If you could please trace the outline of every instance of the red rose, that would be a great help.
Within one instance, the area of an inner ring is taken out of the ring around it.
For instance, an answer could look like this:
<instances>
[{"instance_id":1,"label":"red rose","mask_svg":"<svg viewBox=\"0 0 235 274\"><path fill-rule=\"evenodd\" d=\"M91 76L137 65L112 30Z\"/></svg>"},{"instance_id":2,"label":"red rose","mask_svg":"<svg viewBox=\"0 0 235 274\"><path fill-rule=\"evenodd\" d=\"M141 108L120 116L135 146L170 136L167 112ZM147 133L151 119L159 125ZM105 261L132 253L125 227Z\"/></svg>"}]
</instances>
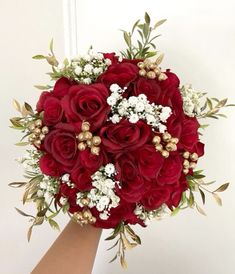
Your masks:
<instances>
[{"instance_id":1,"label":"red rose","mask_svg":"<svg viewBox=\"0 0 235 274\"><path fill-rule=\"evenodd\" d=\"M109 87L111 85L115 83L122 87L126 86L131 82L135 80L138 75L139 70L137 66L130 63L117 63L119 64L114 64L110 66L109 67L104 73L99 76L98 81L104 84Z\"/></svg>"},{"instance_id":2,"label":"red rose","mask_svg":"<svg viewBox=\"0 0 235 274\"><path fill-rule=\"evenodd\" d=\"M69 172L74 165L75 165L77 158L77 143L75 135L71 132L68 132L57 129L50 131L46 136L44 140L44 149L49 153L50 153L54 160L55 160L62 165L63 165L65 170Z\"/></svg>"},{"instance_id":3,"label":"red rose","mask_svg":"<svg viewBox=\"0 0 235 274\"><path fill-rule=\"evenodd\" d=\"M141 198L144 191L144 181L140 173L139 172L137 165L137 160L134 156L129 153L128 154L124 154L117 158L116 161L116 168L117 174L116 178L121 184L121 189L118 189L118 193L122 198L128 202L134 202L132 203L138 202Z\"/></svg>"},{"instance_id":4,"label":"red rose","mask_svg":"<svg viewBox=\"0 0 235 274\"><path fill-rule=\"evenodd\" d=\"M189 117L185 115L184 116L182 122L182 130L180 140L180 146L181 144L185 151L191 151L198 141L199 140L198 133L199 124L196 118L194 117Z\"/></svg>"},{"instance_id":5,"label":"red rose","mask_svg":"<svg viewBox=\"0 0 235 274\"><path fill-rule=\"evenodd\" d=\"M92 182L91 176L93 173L86 168L81 165L78 165L72 169L71 176L72 181L76 186L79 190L80 191L87 191L91 189L92 187L91 180Z\"/></svg>"},{"instance_id":6,"label":"red rose","mask_svg":"<svg viewBox=\"0 0 235 274\"><path fill-rule=\"evenodd\" d=\"M104 148L109 152L114 153L120 152L124 153L128 151L137 149L147 143L151 139L152 133L150 128L145 122L139 121L134 124L124 119L120 123L116 124L111 123L101 129L100 134Z\"/></svg>"},{"instance_id":7,"label":"red rose","mask_svg":"<svg viewBox=\"0 0 235 274\"><path fill-rule=\"evenodd\" d=\"M74 123L79 122L79 126L82 121L88 121L91 123L92 131L102 126L106 122L110 108L106 101L109 93L106 87L102 84L96 83L98 84L84 85L78 85L71 88L66 96L62 100L62 106L68 121Z\"/></svg>"},{"instance_id":8,"label":"red rose","mask_svg":"<svg viewBox=\"0 0 235 274\"><path fill-rule=\"evenodd\" d=\"M165 159L164 163L158 175L157 180L157 184L162 185L162 186L166 184L175 184L179 179L181 175L183 163L182 165L182 157L178 154L172 154L166 159Z\"/></svg>"},{"instance_id":9,"label":"red rose","mask_svg":"<svg viewBox=\"0 0 235 274\"><path fill-rule=\"evenodd\" d=\"M43 174L50 176L56 177L60 177L62 175L63 171L62 166L57 162L56 162L50 154L45 154L40 158L39 163L40 168Z\"/></svg>"},{"instance_id":10,"label":"red rose","mask_svg":"<svg viewBox=\"0 0 235 274\"><path fill-rule=\"evenodd\" d=\"M79 161L83 167L84 166L87 169L94 172L98 170L101 166L106 164L107 163L108 163L107 157L103 151L102 147L101 145L101 150L99 154L100 155L97 155L91 154L90 149L87 149L79 153Z\"/></svg>"},{"instance_id":11,"label":"red rose","mask_svg":"<svg viewBox=\"0 0 235 274\"><path fill-rule=\"evenodd\" d=\"M204 154L204 147L205 145L203 143L199 142L196 144L195 145L192 150L192 151L189 152L193 153L193 152L197 153L199 157L202 157Z\"/></svg>"},{"instance_id":12,"label":"red rose","mask_svg":"<svg viewBox=\"0 0 235 274\"><path fill-rule=\"evenodd\" d=\"M178 207L179 204L181 200L183 192L187 190L188 188L188 182L186 180L185 175L182 175L180 179L179 180L177 185L168 185L168 188L170 192L170 195L168 201L166 202L167 206L171 209L174 207Z\"/></svg>"},{"instance_id":13,"label":"red rose","mask_svg":"<svg viewBox=\"0 0 235 274\"><path fill-rule=\"evenodd\" d=\"M148 210L154 210L158 208L168 200L170 195L168 188L160 187L155 187L146 192L145 194L141 201L141 204Z\"/></svg>"},{"instance_id":14,"label":"red rose","mask_svg":"<svg viewBox=\"0 0 235 274\"><path fill-rule=\"evenodd\" d=\"M110 53L103 53L103 55L105 59L109 59L111 62L111 64L117 64L118 62L118 58L114 52Z\"/></svg>"},{"instance_id":15,"label":"red rose","mask_svg":"<svg viewBox=\"0 0 235 274\"><path fill-rule=\"evenodd\" d=\"M38 112L40 112L44 110L44 105L47 99L52 97L52 93L48 91L43 91L41 94L36 106L37 113Z\"/></svg>"},{"instance_id":16,"label":"red rose","mask_svg":"<svg viewBox=\"0 0 235 274\"><path fill-rule=\"evenodd\" d=\"M50 97L48 98L47 98L44 104L44 110L43 121L45 125L49 126L54 125L60 122L63 116L63 112L60 101L56 98Z\"/></svg>"},{"instance_id":17,"label":"red rose","mask_svg":"<svg viewBox=\"0 0 235 274\"><path fill-rule=\"evenodd\" d=\"M171 107L174 113L182 112L182 98L180 94L180 92L178 88L179 82L178 78L175 74L171 73L167 72L169 73L166 73L168 77L167 79L163 81L159 81L158 79L151 80L144 77L139 76L137 80L134 84L133 94L136 96L142 93L144 93L147 97L150 102L153 103L157 104Z\"/></svg>"},{"instance_id":18,"label":"red rose","mask_svg":"<svg viewBox=\"0 0 235 274\"><path fill-rule=\"evenodd\" d=\"M164 162L164 159L160 153L156 151L155 147L151 144L152 145L146 145L141 147L136 153L138 161L137 163L140 173L146 180L150 180L156 178Z\"/></svg>"},{"instance_id":19,"label":"red rose","mask_svg":"<svg viewBox=\"0 0 235 274\"><path fill-rule=\"evenodd\" d=\"M68 92L70 87L73 85L75 85L75 83L68 79L64 77L61 77L63 78L58 79L55 84L53 91L52 90L53 96L54 96L58 98L58 99L62 99Z\"/></svg>"}]
</instances>

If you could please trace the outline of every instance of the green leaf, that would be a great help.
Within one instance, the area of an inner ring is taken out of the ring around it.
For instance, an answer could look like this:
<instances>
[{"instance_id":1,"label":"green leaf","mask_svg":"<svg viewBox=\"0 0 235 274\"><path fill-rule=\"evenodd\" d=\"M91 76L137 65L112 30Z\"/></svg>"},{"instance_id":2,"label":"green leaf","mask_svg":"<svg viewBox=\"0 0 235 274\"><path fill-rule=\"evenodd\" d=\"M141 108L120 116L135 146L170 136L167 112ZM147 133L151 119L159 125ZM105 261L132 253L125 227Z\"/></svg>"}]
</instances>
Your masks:
<instances>
[{"instance_id":1,"label":"green leaf","mask_svg":"<svg viewBox=\"0 0 235 274\"><path fill-rule=\"evenodd\" d=\"M126 43L128 46L129 48L131 45L131 40L129 34L125 31L124 30L123 35L124 39Z\"/></svg>"},{"instance_id":2,"label":"green leaf","mask_svg":"<svg viewBox=\"0 0 235 274\"><path fill-rule=\"evenodd\" d=\"M132 28L132 35L134 31L138 24L139 24L140 20L137 20L134 24Z\"/></svg>"},{"instance_id":3,"label":"green leaf","mask_svg":"<svg viewBox=\"0 0 235 274\"><path fill-rule=\"evenodd\" d=\"M177 208L173 208L175 209L171 212L171 216L173 216L177 215L180 210L180 208L178 206Z\"/></svg>"},{"instance_id":4,"label":"green leaf","mask_svg":"<svg viewBox=\"0 0 235 274\"><path fill-rule=\"evenodd\" d=\"M51 227L56 230L60 231L59 225L58 224L55 220L51 219L48 220Z\"/></svg>"},{"instance_id":5,"label":"green leaf","mask_svg":"<svg viewBox=\"0 0 235 274\"><path fill-rule=\"evenodd\" d=\"M24 104L25 109L31 114L34 114L34 112L31 106L26 102Z\"/></svg>"},{"instance_id":6,"label":"green leaf","mask_svg":"<svg viewBox=\"0 0 235 274\"><path fill-rule=\"evenodd\" d=\"M49 45L49 48L52 54L53 54L53 38L52 38Z\"/></svg>"},{"instance_id":7,"label":"green leaf","mask_svg":"<svg viewBox=\"0 0 235 274\"><path fill-rule=\"evenodd\" d=\"M37 217L44 217L48 209L49 208L44 208L44 209L40 211L37 213Z\"/></svg>"},{"instance_id":8,"label":"green leaf","mask_svg":"<svg viewBox=\"0 0 235 274\"><path fill-rule=\"evenodd\" d=\"M167 19L163 19L155 23L154 28L155 29L167 21Z\"/></svg>"},{"instance_id":9,"label":"green leaf","mask_svg":"<svg viewBox=\"0 0 235 274\"><path fill-rule=\"evenodd\" d=\"M24 186L28 183L26 182L11 182L13 183L9 183L8 186L15 188L19 188Z\"/></svg>"},{"instance_id":10,"label":"green leaf","mask_svg":"<svg viewBox=\"0 0 235 274\"><path fill-rule=\"evenodd\" d=\"M202 199L203 204L205 204L205 194L199 187L199 191Z\"/></svg>"},{"instance_id":11,"label":"green leaf","mask_svg":"<svg viewBox=\"0 0 235 274\"><path fill-rule=\"evenodd\" d=\"M29 142L19 142L14 144L17 146L26 146L30 144Z\"/></svg>"},{"instance_id":12,"label":"green leaf","mask_svg":"<svg viewBox=\"0 0 235 274\"><path fill-rule=\"evenodd\" d=\"M118 255L116 254L113 258L113 259L108 262L110 263L114 262L117 258Z\"/></svg>"},{"instance_id":13,"label":"green leaf","mask_svg":"<svg viewBox=\"0 0 235 274\"><path fill-rule=\"evenodd\" d=\"M38 60L46 59L46 56L42 55L36 55L31 58Z\"/></svg>"},{"instance_id":14,"label":"green leaf","mask_svg":"<svg viewBox=\"0 0 235 274\"><path fill-rule=\"evenodd\" d=\"M206 98L207 102L207 104L210 110L214 109L213 108L213 105L211 100L208 98Z\"/></svg>"},{"instance_id":15,"label":"green leaf","mask_svg":"<svg viewBox=\"0 0 235 274\"><path fill-rule=\"evenodd\" d=\"M108 251L112 249L116 246L117 246L118 242L119 244L119 239L114 243L116 244L114 244L109 248L106 250Z\"/></svg>"},{"instance_id":16,"label":"green leaf","mask_svg":"<svg viewBox=\"0 0 235 274\"><path fill-rule=\"evenodd\" d=\"M13 99L13 106L17 111L21 113L21 108L20 104L17 100Z\"/></svg>"},{"instance_id":17,"label":"green leaf","mask_svg":"<svg viewBox=\"0 0 235 274\"><path fill-rule=\"evenodd\" d=\"M47 90L53 87L49 85L34 85L34 87L40 90Z\"/></svg>"},{"instance_id":18,"label":"green leaf","mask_svg":"<svg viewBox=\"0 0 235 274\"><path fill-rule=\"evenodd\" d=\"M28 243L30 241L32 234L33 225L29 227L31 228L28 229L27 235L27 237Z\"/></svg>"},{"instance_id":19,"label":"green leaf","mask_svg":"<svg viewBox=\"0 0 235 274\"><path fill-rule=\"evenodd\" d=\"M150 22L151 20L149 15L146 11L145 13L145 17L144 15L145 21L148 25L149 23L150 25Z\"/></svg>"},{"instance_id":20,"label":"green leaf","mask_svg":"<svg viewBox=\"0 0 235 274\"><path fill-rule=\"evenodd\" d=\"M25 217L31 217L31 218L35 219L35 217L26 213L19 209L15 207L16 211L21 215Z\"/></svg>"},{"instance_id":21,"label":"green leaf","mask_svg":"<svg viewBox=\"0 0 235 274\"><path fill-rule=\"evenodd\" d=\"M229 184L230 183L226 183L222 185L214 191L212 192L222 192L226 190L228 188Z\"/></svg>"}]
</instances>

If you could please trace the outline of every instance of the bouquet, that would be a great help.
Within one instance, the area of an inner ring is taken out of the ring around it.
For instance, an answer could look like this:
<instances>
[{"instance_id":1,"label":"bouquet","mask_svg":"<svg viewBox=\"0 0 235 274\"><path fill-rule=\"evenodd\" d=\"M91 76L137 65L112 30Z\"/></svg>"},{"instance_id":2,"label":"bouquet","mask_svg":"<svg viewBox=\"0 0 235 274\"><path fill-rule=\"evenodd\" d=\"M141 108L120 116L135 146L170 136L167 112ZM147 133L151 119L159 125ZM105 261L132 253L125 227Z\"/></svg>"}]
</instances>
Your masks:
<instances>
[{"instance_id":1,"label":"bouquet","mask_svg":"<svg viewBox=\"0 0 235 274\"><path fill-rule=\"evenodd\" d=\"M19 213L30 218L31 224L28 233L28 239L30 239L33 227L41 224L46 221L54 228L60 228L54 218L62 212L68 214L73 220L81 225L91 224L96 227L114 230L106 240L116 239L113 247L117 246L118 251L112 261L119 257L123 267L126 267L125 251L142 243L131 226L138 224L143 227L147 227L150 221L167 215L173 215L186 208L196 208L201 214L205 214L195 197L195 192L200 193L203 205L205 201L205 192L211 194L220 206L222 202L217 192L225 191L229 184L224 184L212 191L207 187L214 182L205 182L203 171L197 169L198 159L204 155L204 145L200 140L203 130L209 125L202 122L206 118L217 119L226 115L221 114L221 109L232 105L227 104L227 99L208 98L205 93L194 89L191 85L180 85L179 77L171 71L160 68L163 57L156 49L154 41L159 35L155 33L166 20L161 20L152 25L149 15L146 12L144 22L137 21L130 32L123 31L123 36L128 48L120 53L96 53L91 47L86 55L75 57L60 63L56 59L53 48L53 40L50 44L50 53L46 55L35 55L34 59L46 60L50 65L52 70L48 73L53 84L34 87L43 90L35 108L26 103L22 105L14 99L14 106L21 115L11 119L12 128L19 130L24 134L17 146L27 146L26 153L19 161L25 168L25 182L12 182L11 187L24 187L23 203L34 202L37 210L35 217L17 209Z\"/></svg>"}]
</instances>

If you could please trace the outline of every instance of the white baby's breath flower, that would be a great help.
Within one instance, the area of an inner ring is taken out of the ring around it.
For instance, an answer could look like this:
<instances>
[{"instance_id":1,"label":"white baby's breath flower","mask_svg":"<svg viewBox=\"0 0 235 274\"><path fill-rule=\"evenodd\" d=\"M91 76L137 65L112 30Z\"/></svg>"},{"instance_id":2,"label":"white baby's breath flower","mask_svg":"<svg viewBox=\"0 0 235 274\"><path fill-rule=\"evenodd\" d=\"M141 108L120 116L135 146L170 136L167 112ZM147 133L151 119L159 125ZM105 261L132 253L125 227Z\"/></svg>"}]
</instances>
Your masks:
<instances>
[{"instance_id":1,"label":"white baby's breath flower","mask_svg":"<svg viewBox=\"0 0 235 274\"><path fill-rule=\"evenodd\" d=\"M70 175L68 174L64 174L61 178L62 181L64 182L68 182L70 179Z\"/></svg>"},{"instance_id":2,"label":"white baby's breath flower","mask_svg":"<svg viewBox=\"0 0 235 274\"><path fill-rule=\"evenodd\" d=\"M84 78L83 81L84 84L91 84L91 82L92 82L90 78L86 77L88 78Z\"/></svg>"},{"instance_id":3,"label":"white baby's breath flower","mask_svg":"<svg viewBox=\"0 0 235 274\"><path fill-rule=\"evenodd\" d=\"M116 104L117 100L114 96L112 96L112 95L108 97L107 100L108 105L113 106Z\"/></svg>"},{"instance_id":4,"label":"white baby's breath flower","mask_svg":"<svg viewBox=\"0 0 235 274\"><path fill-rule=\"evenodd\" d=\"M105 209L105 205L99 202L96 206L97 210L101 212L102 211Z\"/></svg>"},{"instance_id":5,"label":"white baby's breath flower","mask_svg":"<svg viewBox=\"0 0 235 274\"><path fill-rule=\"evenodd\" d=\"M100 219L105 220L107 220L109 218L109 214L108 216L107 212L104 212L99 214Z\"/></svg>"},{"instance_id":6,"label":"white baby's breath flower","mask_svg":"<svg viewBox=\"0 0 235 274\"><path fill-rule=\"evenodd\" d=\"M110 200L107 196L102 196L99 201L99 203L105 206L105 207L109 204Z\"/></svg>"},{"instance_id":7,"label":"white baby's breath flower","mask_svg":"<svg viewBox=\"0 0 235 274\"><path fill-rule=\"evenodd\" d=\"M43 191L39 189L37 192L37 196L39 197L43 197L44 196L44 192Z\"/></svg>"},{"instance_id":8,"label":"white baby's breath flower","mask_svg":"<svg viewBox=\"0 0 235 274\"><path fill-rule=\"evenodd\" d=\"M120 122L121 118L118 114L115 114L110 118L112 122L113 123L115 124Z\"/></svg>"},{"instance_id":9,"label":"white baby's breath flower","mask_svg":"<svg viewBox=\"0 0 235 274\"><path fill-rule=\"evenodd\" d=\"M144 111L145 107L144 103L142 102L137 102L135 108L135 110L138 112L140 112Z\"/></svg>"},{"instance_id":10,"label":"white baby's breath flower","mask_svg":"<svg viewBox=\"0 0 235 274\"><path fill-rule=\"evenodd\" d=\"M139 100L143 102L146 102L147 100L147 96L144 94L139 94L138 97Z\"/></svg>"},{"instance_id":11,"label":"white baby's breath flower","mask_svg":"<svg viewBox=\"0 0 235 274\"><path fill-rule=\"evenodd\" d=\"M82 72L82 68L79 66L77 66L74 71L76 74L76 75L80 75Z\"/></svg>"},{"instance_id":12,"label":"white baby's breath flower","mask_svg":"<svg viewBox=\"0 0 235 274\"><path fill-rule=\"evenodd\" d=\"M103 71L104 70L100 67L95 67L93 70L94 74L101 74Z\"/></svg>"},{"instance_id":13,"label":"white baby's breath flower","mask_svg":"<svg viewBox=\"0 0 235 274\"><path fill-rule=\"evenodd\" d=\"M129 122L132 123L137 123L139 120L139 116L136 114L131 114L129 118Z\"/></svg>"},{"instance_id":14,"label":"white baby's breath flower","mask_svg":"<svg viewBox=\"0 0 235 274\"><path fill-rule=\"evenodd\" d=\"M166 131L167 127L165 125L161 124L159 124L158 127L160 133L164 133Z\"/></svg>"},{"instance_id":15,"label":"white baby's breath flower","mask_svg":"<svg viewBox=\"0 0 235 274\"><path fill-rule=\"evenodd\" d=\"M110 163L106 165L105 168L105 173L109 175L111 175L115 173L115 168L113 164Z\"/></svg>"},{"instance_id":16,"label":"white baby's breath flower","mask_svg":"<svg viewBox=\"0 0 235 274\"><path fill-rule=\"evenodd\" d=\"M110 87L110 91L113 92L119 92L121 89L119 85L117 84L112 84Z\"/></svg>"},{"instance_id":17,"label":"white baby's breath flower","mask_svg":"<svg viewBox=\"0 0 235 274\"><path fill-rule=\"evenodd\" d=\"M111 60L107 58L105 60L105 64L109 66L112 64Z\"/></svg>"},{"instance_id":18,"label":"white baby's breath flower","mask_svg":"<svg viewBox=\"0 0 235 274\"><path fill-rule=\"evenodd\" d=\"M84 60L89 62L90 60L91 62L91 55L87 54L81 57L84 59Z\"/></svg>"},{"instance_id":19,"label":"white baby's breath flower","mask_svg":"<svg viewBox=\"0 0 235 274\"><path fill-rule=\"evenodd\" d=\"M128 103L129 101L130 106L135 106L137 104L138 100L136 96L132 96L128 98Z\"/></svg>"},{"instance_id":20,"label":"white baby's breath flower","mask_svg":"<svg viewBox=\"0 0 235 274\"><path fill-rule=\"evenodd\" d=\"M84 67L84 71L90 74L91 72L92 74L93 66L90 64L86 64Z\"/></svg>"}]
</instances>

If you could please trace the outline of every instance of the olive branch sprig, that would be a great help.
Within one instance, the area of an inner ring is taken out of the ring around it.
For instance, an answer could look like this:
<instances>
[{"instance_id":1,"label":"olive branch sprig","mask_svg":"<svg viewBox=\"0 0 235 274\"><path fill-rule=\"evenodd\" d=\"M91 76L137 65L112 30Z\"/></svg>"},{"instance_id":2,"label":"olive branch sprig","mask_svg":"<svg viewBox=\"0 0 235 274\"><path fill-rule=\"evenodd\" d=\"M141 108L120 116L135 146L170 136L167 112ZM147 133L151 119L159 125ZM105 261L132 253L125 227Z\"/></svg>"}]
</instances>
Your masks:
<instances>
[{"instance_id":1,"label":"olive branch sprig","mask_svg":"<svg viewBox=\"0 0 235 274\"><path fill-rule=\"evenodd\" d=\"M127 45L127 49L125 51L121 51L122 56L129 59L143 59L152 57L156 55L157 53L156 49L156 45L154 44L154 40L160 36L153 33L159 28L157 27L161 26L166 20L167 19L163 19L159 21L157 21L152 27L151 25L151 21L150 17L146 11L144 18L144 23L140 23L140 20L137 20L130 31L121 30L123 33L123 37ZM134 37L137 33L137 36L138 34L137 43L135 43Z\"/></svg>"},{"instance_id":2,"label":"olive branch sprig","mask_svg":"<svg viewBox=\"0 0 235 274\"><path fill-rule=\"evenodd\" d=\"M119 258L122 267L125 269L127 268L127 262L125 258L125 251L133 248L141 244L141 240L139 236L137 235L136 234L130 226L131 225L124 224L124 222L122 222L113 230L112 235L105 239L106 240L116 240L115 243L107 250L110 250L117 246L118 246L118 251L110 262L110 263L114 261L118 258Z\"/></svg>"}]
</instances>

